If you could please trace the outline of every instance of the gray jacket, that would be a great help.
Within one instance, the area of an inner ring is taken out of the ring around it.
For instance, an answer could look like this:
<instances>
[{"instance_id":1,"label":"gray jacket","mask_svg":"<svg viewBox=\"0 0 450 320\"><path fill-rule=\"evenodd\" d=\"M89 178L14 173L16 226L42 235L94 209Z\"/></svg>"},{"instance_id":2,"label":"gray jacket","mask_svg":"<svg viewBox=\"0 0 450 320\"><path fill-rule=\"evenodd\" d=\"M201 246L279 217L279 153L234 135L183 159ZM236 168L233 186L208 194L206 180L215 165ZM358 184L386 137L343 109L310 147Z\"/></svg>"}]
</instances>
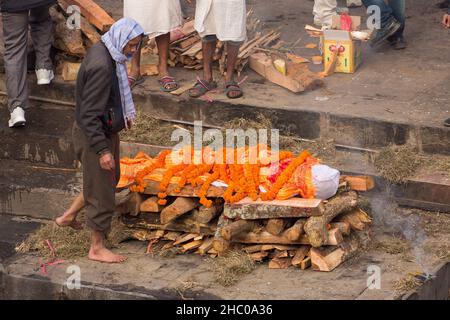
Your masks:
<instances>
[{"instance_id":1,"label":"gray jacket","mask_svg":"<svg viewBox=\"0 0 450 320\"><path fill-rule=\"evenodd\" d=\"M2 12L8 12L12 13L24 11L32 9L38 7L43 6L52 5L56 3L56 0L0 0L0 7Z\"/></svg>"}]
</instances>

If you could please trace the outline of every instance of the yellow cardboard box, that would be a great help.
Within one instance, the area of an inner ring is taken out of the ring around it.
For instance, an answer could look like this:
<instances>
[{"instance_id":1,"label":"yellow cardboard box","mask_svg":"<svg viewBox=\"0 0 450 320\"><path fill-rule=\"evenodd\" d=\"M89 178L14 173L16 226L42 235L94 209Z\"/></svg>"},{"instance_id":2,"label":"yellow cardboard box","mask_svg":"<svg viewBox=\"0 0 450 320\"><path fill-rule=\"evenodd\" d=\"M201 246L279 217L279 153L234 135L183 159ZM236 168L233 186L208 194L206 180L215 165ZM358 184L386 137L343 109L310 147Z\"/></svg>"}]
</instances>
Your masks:
<instances>
[{"instance_id":1,"label":"yellow cardboard box","mask_svg":"<svg viewBox=\"0 0 450 320\"><path fill-rule=\"evenodd\" d=\"M337 49L338 53L336 64L335 72L346 73L354 73L361 63L362 62L361 47L361 41L353 40L350 32L341 30L324 30L323 46L324 64L324 69L327 70L332 61L334 53Z\"/></svg>"}]
</instances>

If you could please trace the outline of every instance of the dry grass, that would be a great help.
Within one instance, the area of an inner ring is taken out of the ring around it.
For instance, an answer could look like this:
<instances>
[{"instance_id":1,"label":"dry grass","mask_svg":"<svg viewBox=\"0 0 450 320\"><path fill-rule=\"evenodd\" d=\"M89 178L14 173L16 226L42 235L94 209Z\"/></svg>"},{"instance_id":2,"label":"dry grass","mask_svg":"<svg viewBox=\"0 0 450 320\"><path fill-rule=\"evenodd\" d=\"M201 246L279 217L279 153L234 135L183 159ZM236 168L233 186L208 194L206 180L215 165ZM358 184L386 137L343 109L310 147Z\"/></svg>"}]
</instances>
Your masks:
<instances>
[{"instance_id":1,"label":"dry grass","mask_svg":"<svg viewBox=\"0 0 450 320\"><path fill-rule=\"evenodd\" d=\"M408 178L414 175L414 174L422 163L422 159L415 149L409 146L391 146L383 149L374 157L374 165L379 174L388 182L394 184L398 184L405 183Z\"/></svg>"},{"instance_id":2,"label":"dry grass","mask_svg":"<svg viewBox=\"0 0 450 320\"><path fill-rule=\"evenodd\" d=\"M218 283L223 286L230 286L236 283L241 275L250 273L255 268L255 264L247 253L239 251L231 251L223 256L214 259L210 259L211 271L213 271L215 280Z\"/></svg>"},{"instance_id":3,"label":"dry grass","mask_svg":"<svg viewBox=\"0 0 450 320\"><path fill-rule=\"evenodd\" d=\"M89 250L91 241L90 233L89 229L85 227L82 231L77 231L69 227L63 228L59 227L54 223L49 223L42 226L36 232L32 234L15 248L17 252L24 253L35 251L39 253L39 255L46 259L51 258L51 252L45 241L49 239L55 249L57 258L68 259L72 259L86 256ZM126 229L119 223L117 219L113 219L111 232L108 237L107 245L110 247L115 247L122 241L128 237ZM84 218L82 214L79 218L79 222L84 222Z\"/></svg>"},{"instance_id":4,"label":"dry grass","mask_svg":"<svg viewBox=\"0 0 450 320\"><path fill-rule=\"evenodd\" d=\"M391 254L399 254L406 255L411 249L409 243L404 239L398 238L400 237L391 236L377 242L373 243L374 249L385 252Z\"/></svg>"},{"instance_id":5,"label":"dry grass","mask_svg":"<svg viewBox=\"0 0 450 320\"><path fill-rule=\"evenodd\" d=\"M412 274L408 274L407 276L398 280L394 281L393 286L394 290L395 290L397 295L401 295L407 292L415 289L419 287L422 283L422 282L413 275Z\"/></svg>"},{"instance_id":6,"label":"dry grass","mask_svg":"<svg viewBox=\"0 0 450 320\"><path fill-rule=\"evenodd\" d=\"M448 244L441 244L436 250L435 254L437 258L444 261L449 261L450 263L450 245Z\"/></svg>"}]
</instances>

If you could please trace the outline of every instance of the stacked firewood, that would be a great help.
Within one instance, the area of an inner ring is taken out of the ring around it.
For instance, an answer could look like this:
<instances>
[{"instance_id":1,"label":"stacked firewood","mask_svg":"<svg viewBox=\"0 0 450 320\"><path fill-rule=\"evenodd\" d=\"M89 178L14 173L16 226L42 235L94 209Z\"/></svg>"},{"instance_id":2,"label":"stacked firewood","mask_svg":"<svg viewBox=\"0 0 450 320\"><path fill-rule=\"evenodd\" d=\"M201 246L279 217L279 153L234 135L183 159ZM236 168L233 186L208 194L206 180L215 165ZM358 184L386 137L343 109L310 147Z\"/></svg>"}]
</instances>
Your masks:
<instances>
[{"instance_id":1,"label":"stacked firewood","mask_svg":"<svg viewBox=\"0 0 450 320\"><path fill-rule=\"evenodd\" d=\"M370 177L357 177L343 176L341 180L341 185L337 195L328 200L293 198L286 200L256 201L246 198L234 204L225 203L221 196L226 188L214 186L209 187L207 197L214 200L212 206L208 208L200 205L197 195L199 187L187 185L178 192L177 185L169 185L167 190L168 202L164 205L158 204L159 183L151 180L146 181L147 185L143 193L131 192L127 200L117 209L122 213L122 222L131 230L135 239L149 241L149 252L155 243L163 243L161 250L175 249L182 253L195 253L214 257L225 254L228 250L242 250L248 253L253 260L259 262L269 259L269 268L287 268L291 266L304 269L312 266L314 270L331 271L355 253L359 244L354 232L367 230L371 222L369 215L359 208L358 191L366 191L374 187Z\"/></svg>"}]
</instances>

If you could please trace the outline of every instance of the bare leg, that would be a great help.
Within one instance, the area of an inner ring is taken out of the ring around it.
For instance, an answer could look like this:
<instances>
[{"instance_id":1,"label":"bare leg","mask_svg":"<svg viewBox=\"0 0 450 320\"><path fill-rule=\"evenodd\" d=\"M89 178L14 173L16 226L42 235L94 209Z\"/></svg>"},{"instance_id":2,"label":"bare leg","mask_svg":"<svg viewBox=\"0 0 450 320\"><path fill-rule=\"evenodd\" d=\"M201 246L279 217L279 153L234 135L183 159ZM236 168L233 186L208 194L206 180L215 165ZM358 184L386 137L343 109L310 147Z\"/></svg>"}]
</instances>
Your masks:
<instances>
[{"instance_id":1,"label":"bare leg","mask_svg":"<svg viewBox=\"0 0 450 320\"><path fill-rule=\"evenodd\" d=\"M230 42L227 42L227 61L226 82L228 83L232 81L233 81L236 70L235 71L240 45L230 44ZM242 94L242 90L239 89L239 87L234 87L234 86L228 91L228 95L231 99L232 98L240 97Z\"/></svg>"},{"instance_id":2,"label":"bare leg","mask_svg":"<svg viewBox=\"0 0 450 320\"><path fill-rule=\"evenodd\" d=\"M131 61L131 67L130 76L134 78L134 79L138 79L140 76L141 55L141 45L134 55Z\"/></svg>"},{"instance_id":3,"label":"bare leg","mask_svg":"<svg viewBox=\"0 0 450 320\"><path fill-rule=\"evenodd\" d=\"M203 56L203 79L207 81L207 82L211 82L213 79L212 67L213 59L213 55L215 51L216 45L216 41L211 41L209 42L203 42L202 44Z\"/></svg>"},{"instance_id":4,"label":"bare leg","mask_svg":"<svg viewBox=\"0 0 450 320\"><path fill-rule=\"evenodd\" d=\"M120 263L125 261L126 259L124 256L115 254L104 246L104 236L102 232L92 230L91 242L92 241L88 257L91 260L102 262L111 263Z\"/></svg>"},{"instance_id":5,"label":"bare leg","mask_svg":"<svg viewBox=\"0 0 450 320\"><path fill-rule=\"evenodd\" d=\"M170 33L166 33L155 38L158 49L159 63L159 73L161 77L168 76L169 76L168 68L167 63L169 56L169 55Z\"/></svg>"},{"instance_id":6,"label":"bare leg","mask_svg":"<svg viewBox=\"0 0 450 320\"><path fill-rule=\"evenodd\" d=\"M81 193L74 199L69 209L61 216L57 218L56 217L56 222L60 227L70 226L76 229L82 229L82 228L81 224L76 221L77 216L80 210L84 208L85 204L83 194Z\"/></svg>"}]
</instances>

